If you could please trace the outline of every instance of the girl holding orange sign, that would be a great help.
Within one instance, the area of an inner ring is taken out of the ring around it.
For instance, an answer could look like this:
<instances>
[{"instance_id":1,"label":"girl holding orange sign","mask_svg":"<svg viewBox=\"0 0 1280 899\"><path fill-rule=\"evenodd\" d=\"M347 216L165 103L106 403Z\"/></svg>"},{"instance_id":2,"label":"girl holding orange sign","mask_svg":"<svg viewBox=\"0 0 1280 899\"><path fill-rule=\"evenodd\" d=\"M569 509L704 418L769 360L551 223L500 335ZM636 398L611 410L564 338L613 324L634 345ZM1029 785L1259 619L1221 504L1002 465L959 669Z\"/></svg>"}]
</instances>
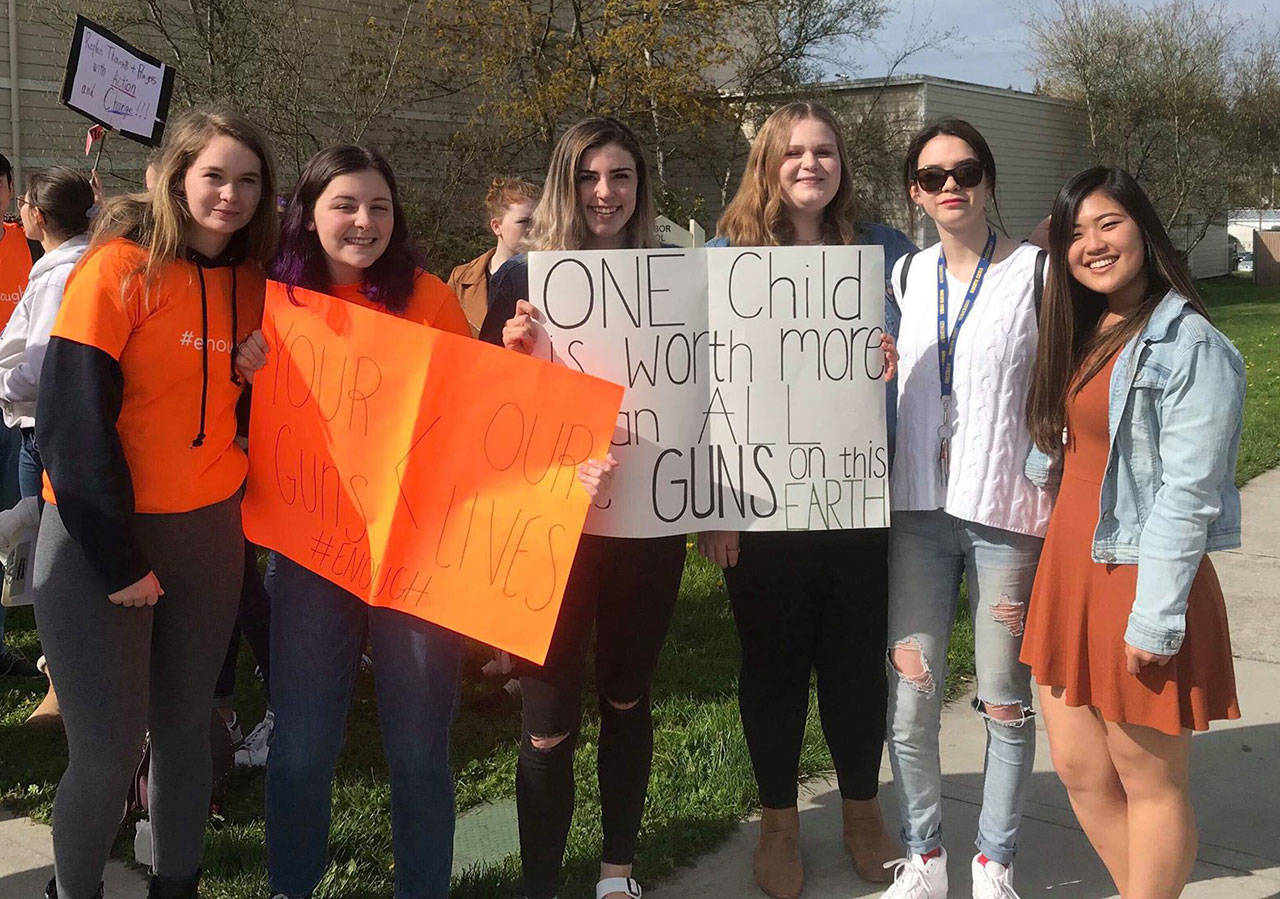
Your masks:
<instances>
[{"instance_id":1,"label":"girl holding orange sign","mask_svg":"<svg viewBox=\"0 0 1280 899\"><path fill-rule=\"evenodd\" d=\"M456 711L463 639L449 630L396 609L374 606L278 552L271 577L271 696L275 722L267 769L266 808L269 879L273 895L290 899L310 896L324 874L331 809L331 788L365 642L371 643L382 736L389 768L396 897L431 899L448 894L452 863L454 796L449 754L450 729ZM380 153L347 144L322 150L306 164L284 213L280 250L273 267L274 278L288 286L327 293L349 302L466 337L472 333L454 294L441 280L423 270L411 241L391 168ZM265 363L266 345L259 332L241 351L242 370L249 376Z\"/></svg>"},{"instance_id":2,"label":"girl holding orange sign","mask_svg":"<svg viewBox=\"0 0 1280 899\"><path fill-rule=\"evenodd\" d=\"M596 899L638 899L642 891L631 875L654 749L649 692L679 590L685 557L685 536L634 539L583 534L568 580L561 609L545 665L520 662L523 728L516 783L524 886L528 899L551 899L555 894L574 805L573 756L579 729L584 672L593 625L597 633L596 672L600 714L598 765L604 837ZM570 127L557 142L526 246L532 250L607 250L656 246L655 213L647 167L637 137L621 121L593 117ZM481 338L528 354L534 346L537 310L529 303L527 257L519 255L504 265L494 276ZM610 458L585 463L578 475L592 496L609 481L615 462Z\"/></svg>"}]
</instances>

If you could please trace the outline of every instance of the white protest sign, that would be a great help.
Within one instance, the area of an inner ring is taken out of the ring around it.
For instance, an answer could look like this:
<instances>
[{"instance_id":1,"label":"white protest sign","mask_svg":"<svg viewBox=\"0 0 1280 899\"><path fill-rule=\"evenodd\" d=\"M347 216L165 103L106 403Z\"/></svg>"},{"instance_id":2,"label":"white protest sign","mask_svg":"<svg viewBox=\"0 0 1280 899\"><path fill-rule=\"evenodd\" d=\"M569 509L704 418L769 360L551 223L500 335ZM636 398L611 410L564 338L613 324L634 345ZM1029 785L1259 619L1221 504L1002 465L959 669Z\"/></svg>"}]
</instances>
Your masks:
<instances>
[{"instance_id":1,"label":"white protest sign","mask_svg":"<svg viewBox=\"0 0 1280 899\"><path fill-rule=\"evenodd\" d=\"M102 27L82 17L77 17L62 90L62 103L108 128L152 146L160 144L172 90L174 70L153 57L132 46Z\"/></svg>"},{"instance_id":2,"label":"white protest sign","mask_svg":"<svg viewBox=\"0 0 1280 899\"><path fill-rule=\"evenodd\" d=\"M544 312L549 352L557 361L626 387L611 450L621 463L606 501L591 510L585 530L595 534L640 537L708 530L824 530L888 526L888 509L883 334L884 261L880 246L680 249L530 253L530 300Z\"/></svg>"}]
</instances>

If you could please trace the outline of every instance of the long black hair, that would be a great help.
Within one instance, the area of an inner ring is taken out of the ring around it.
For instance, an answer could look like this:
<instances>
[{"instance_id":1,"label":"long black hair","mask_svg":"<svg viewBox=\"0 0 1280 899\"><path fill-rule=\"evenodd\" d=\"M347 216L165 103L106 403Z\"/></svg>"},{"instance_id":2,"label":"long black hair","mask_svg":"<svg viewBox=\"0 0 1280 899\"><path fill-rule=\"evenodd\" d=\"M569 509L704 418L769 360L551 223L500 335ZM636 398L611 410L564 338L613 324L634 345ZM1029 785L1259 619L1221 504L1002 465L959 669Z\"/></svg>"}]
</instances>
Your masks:
<instances>
[{"instance_id":1,"label":"long black hair","mask_svg":"<svg viewBox=\"0 0 1280 899\"><path fill-rule=\"evenodd\" d=\"M1035 443L1048 453L1060 449L1069 395L1084 385L1106 365L1110 357L1145 326L1154 310L1171 289L1187 299L1200 315L1210 318L1186 264L1169 237L1151 201L1133 176L1123 169L1099 166L1080 172L1065 183L1053 204L1049 233L1049 270L1040 317L1039 343L1027 408L1028 427ZM1067 256L1073 242L1079 208L1087 198L1100 190L1122 207L1138 227L1143 237L1146 292L1135 311L1118 325L1099 335L1096 326L1107 308L1106 297L1089 289L1071 276Z\"/></svg>"},{"instance_id":2,"label":"long black hair","mask_svg":"<svg viewBox=\"0 0 1280 899\"><path fill-rule=\"evenodd\" d=\"M288 286L325 292L332 287L325 253L316 232L309 227L313 222L316 201L331 181L340 175L372 170L377 172L387 183L391 196L394 222L389 242L384 252L364 273L362 292L369 301L393 313L401 313L407 308L417 274L422 265L420 255L412 243L400 202L395 178L389 162L377 150L353 145L335 145L318 152L306 163L284 212L278 254L271 268L272 277Z\"/></svg>"}]
</instances>

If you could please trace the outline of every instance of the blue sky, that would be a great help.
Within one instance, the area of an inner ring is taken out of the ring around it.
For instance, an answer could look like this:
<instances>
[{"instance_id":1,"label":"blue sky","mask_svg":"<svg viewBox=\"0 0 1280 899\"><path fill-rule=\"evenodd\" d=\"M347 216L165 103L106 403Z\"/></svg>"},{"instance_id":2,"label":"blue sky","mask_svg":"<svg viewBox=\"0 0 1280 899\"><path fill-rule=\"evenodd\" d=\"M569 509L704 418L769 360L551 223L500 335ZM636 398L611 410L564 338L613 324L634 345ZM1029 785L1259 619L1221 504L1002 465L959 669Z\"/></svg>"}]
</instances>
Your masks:
<instances>
[{"instance_id":1,"label":"blue sky","mask_svg":"<svg viewBox=\"0 0 1280 899\"><path fill-rule=\"evenodd\" d=\"M1024 20L1047 13L1054 8L1052 0L1023 0L1015 3L992 0L888 0L894 10L876 38L876 43L857 45L846 57L846 65L834 67L832 72L857 77L878 77L884 75L889 65L908 40L908 36L926 28L938 32L953 30L953 37L936 48L916 54L899 67L898 74L925 74L1030 91L1034 83L1033 59ZM1231 0L1226 5L1232 14L1245 19L1253 32L1268 27L1265 16L1270 7L1274 16L1274 0ZM1134 5L1149 7L1157 5L1149 0L1142 0ZM1277 27L1273 17L1269 27Z\"/></svg>"}]
</instances>

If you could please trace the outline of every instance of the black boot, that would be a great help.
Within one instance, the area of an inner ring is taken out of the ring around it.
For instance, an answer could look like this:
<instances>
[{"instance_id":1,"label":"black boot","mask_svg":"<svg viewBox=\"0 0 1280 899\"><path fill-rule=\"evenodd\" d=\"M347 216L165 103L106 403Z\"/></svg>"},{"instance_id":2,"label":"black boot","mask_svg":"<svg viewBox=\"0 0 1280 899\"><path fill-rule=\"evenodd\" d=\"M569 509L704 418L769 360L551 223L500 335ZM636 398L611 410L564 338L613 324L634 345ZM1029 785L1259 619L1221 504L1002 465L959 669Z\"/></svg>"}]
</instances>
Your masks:
<instances>
[{"instance_id":1,"label":"black boot","mask_svg":"<svg viewBox=\"0 0 1280 899\"><path fill-rule=\"evenodd\" d=\"M51 878L44 892L44 899L58 899L58 894L56 886L56 878ZM103 892L104 888L101 882L99 887L91 899L103 899Z\"/></svg>"},{"instance_id":2,"label":"black boot","mask_svg":"<svg viewBox=\"0 0 1280 899\"><path fill-rule=\"evenodd\" d=\"M198 884L200 877L200 870L195 875L188 877L169 877L152 874L150 879L147 899L198 899Z\"/></svg>"}]
</instances>

